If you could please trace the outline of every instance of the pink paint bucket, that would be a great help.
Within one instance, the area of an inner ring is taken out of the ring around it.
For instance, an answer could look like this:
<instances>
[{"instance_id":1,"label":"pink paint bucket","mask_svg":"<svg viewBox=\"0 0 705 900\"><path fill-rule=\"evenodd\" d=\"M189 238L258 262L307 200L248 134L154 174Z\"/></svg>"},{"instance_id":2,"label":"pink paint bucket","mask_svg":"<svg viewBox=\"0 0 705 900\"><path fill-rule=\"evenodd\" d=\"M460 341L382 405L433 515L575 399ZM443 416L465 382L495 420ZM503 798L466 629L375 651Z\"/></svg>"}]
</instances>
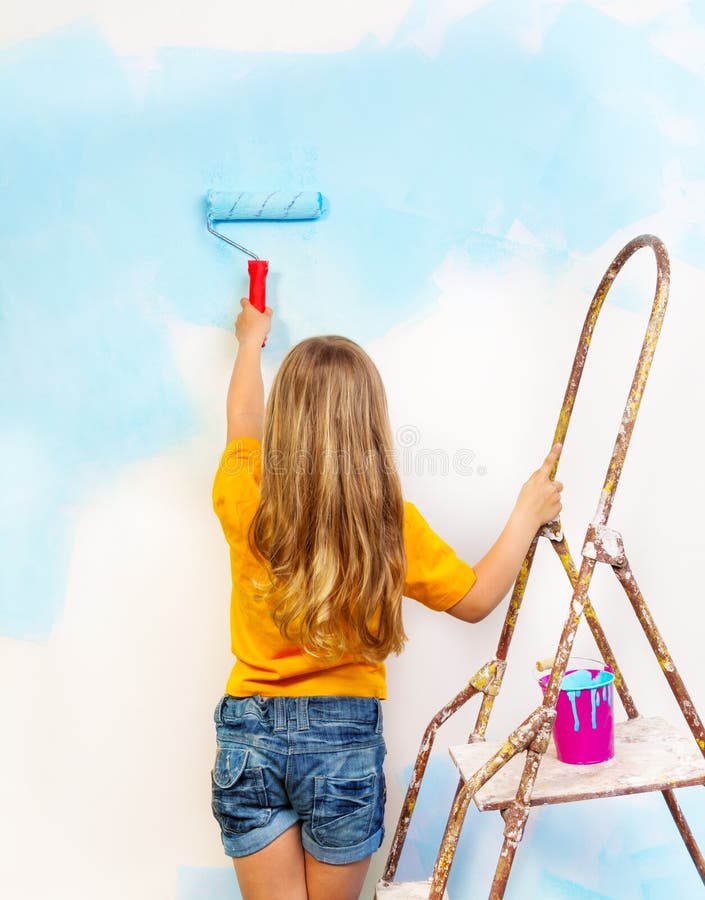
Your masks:
<instances>
[{"instance_id":1,"label":"pink paint bucket","mask_svg":"<svg viewBox=\"0 0 705 900\"><path fill-rule=\"evenodd\" d=\"M571 657L568 661L557 704L557 716L554 724L553 735L558 759L565 763L583 765L601 763L614 757L613 673L605 664L596 660ZM538 677L538 682L544 693L550 678L550 673Z\"/></svg>"}]
</instances>

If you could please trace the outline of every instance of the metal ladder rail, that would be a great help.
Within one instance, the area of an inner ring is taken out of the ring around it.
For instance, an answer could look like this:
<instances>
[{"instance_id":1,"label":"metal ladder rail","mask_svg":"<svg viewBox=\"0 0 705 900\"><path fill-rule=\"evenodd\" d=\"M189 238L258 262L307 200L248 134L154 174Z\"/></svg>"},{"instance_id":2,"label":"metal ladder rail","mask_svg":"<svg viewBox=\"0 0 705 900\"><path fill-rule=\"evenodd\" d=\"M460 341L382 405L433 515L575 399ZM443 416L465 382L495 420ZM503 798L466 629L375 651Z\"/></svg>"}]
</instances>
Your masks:
<instances>
[{"instance_id":1,"label":"metal ladder rail","mask_svg":"<svg viewBox=\"0 0 705 900\"><path fill-rule=\"evenodd\" d=\"M472 697L482 691L483 697L474 728L468 740L483 740L496 696L500 689L510 646L534 557L539 536L545 536L556 542L564 541L560 520L555 520L538 531L529 548L516 580L505 617L494 660L488 663L471 678L467 686L446 704L431 720L422 739L408 788L405 796L383 875L385 882L393 880L431 751L439 728ZM642 246L653 241L658 244L657 257L665 261L658 269L668 272L668 258L664 247L658 239L649 235L641 235L626 245L607 270L593 297L582 328L554 436L554 442L565 440L595 324L606 295L616 275L629 257ZM604 632L587 596L585 602L586 618L605 662L611 665L615 674L615 686L630 716L637 714L635 706ZM559 555L570 577L570 555L566 549ZM492 678L488 681L483 675L494 662ZM550 476L553 480L558 468L555 464ZM461 780L455 798L464 788Z\"/></svg>"},{"instance_id":2,"label":"metal ladder rail","mask_svg":"<svg viewBox=\"0 0 705 900\"><path fill-rule=\"evenodd\" d=\"M575 590L557 654L558 666L554 665L551 681L556 692L552 702L548 690L543 704L509 738L510 755L500 753L477 773L470 792L461 779L448 823L457 834L448 835L447 827L434 871L431 898L442 896L467 806L474 792L513 756L528 746L527 760L515 803L503 813L506 822L504 843L490 896L503 896L517 843L523 833L536 774L550 737L559 688L580 617L583 610L602 656L615 672L615 685L630 719L637 715L636 708L587 594L596 555L591 566L585 550L581 572L577 572L558 523L548 523L538 534L532 543L517 580L506 616L495 659L486 665L470 683L474 687L456 704L450 703L432 720L426 733L399 822L384 877L393 878L423 773L437 728L474 694L482 690L485 696L470 740L483 740L489 716L503 676L507 654L539 535L550 537ZM644 234L626 245L607 270L593 298L579 341L554 440L564 440L595 322L605 297L616 275L634 252L644 246L652 246L657 260L657 287L649 323L595 517L591 524L593 541L597 527L606 524L663 319L668 292L668 258L665 248L657 238ZM623 582L633 606L701 750L705 753L705 734L690 699L640 594L632 596ZM661 792L701 876L705 879L705 863L672 791ZM579 611L573 606L576 595L583 598ZM418 773L422 752L424 757Z\"/></svg>"},{"instance_id":3,"label":"metal ladder rail","mask_svg":"<svg viewBox=\"0 0 705 900\"><path fill-rule=\"evenodd\" d=\"M570 415L564 416L567 405L571 411L594 325L607 293L617 274L631 255L643 246L652 246L657 260L657 284L649 321L595 515L587 531L583 549L583 558L542 705L544 710L553 712L553 717L536 723L537 729L526 738L527 758L514 803L504 813L505 823L504 839L490 893L490 900L502 900L518 843L521 839L530 808L532 792L540 764L550 738L558 695L597 559L612 563L600 541L605 538L612 548L617 533L606 526L656 346L668 298L669 276L668 256L662 243L653 236L643 235L627 244L609 267L596 291L584 326L554 440L562 440ZM620 578L620 569L627 565L622 546L621 555L613 569L622 582L701 751L705 750L705 733L692 703L651 617L632 576ZM434 869L430 900L438 900L443 894L469 799L480 786L472 779L474 789L452 810ZM701 877L705 880L705 863L672 791L662 791L664 798ZM600 542L599 551L594 550L596 542Z\"/></svg>"}]
</instances>

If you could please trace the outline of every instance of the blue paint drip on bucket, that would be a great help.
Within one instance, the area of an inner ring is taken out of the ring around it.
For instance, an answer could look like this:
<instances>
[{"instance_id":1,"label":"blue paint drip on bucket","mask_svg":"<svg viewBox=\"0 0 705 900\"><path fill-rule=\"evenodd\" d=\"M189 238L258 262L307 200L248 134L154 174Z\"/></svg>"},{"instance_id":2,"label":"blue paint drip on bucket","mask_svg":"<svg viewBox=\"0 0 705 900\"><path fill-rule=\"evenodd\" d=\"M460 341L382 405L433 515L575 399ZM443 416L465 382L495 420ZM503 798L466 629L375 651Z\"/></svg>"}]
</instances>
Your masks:
<instances>
[{"instance_id":1,"label":"blue paint drip on bucket","mask_svg":"<svg viewBox=\"0 0 705 900\"><path fill-rule=\"evenodd\" d=\"M606 761L614 756L614 729L612 703L614 674L597 661L582 660L578 667L576 658L572 666L570 661L562 681L557 704L557 712L553 733L558 760L573 764L592 764ZM544 692L551 674L540 677L539 683Z\"/></svg>"},{"instance_id":2,"label":"blue paint drip on bucket","mask_svg":"<svg viewBox=\"0 0 705 900\"><path fill-rule=\"evenodd\" d=\"M605 670L599 671L595 674L590 670L578 669L565 675L561 684L561 690L566 692L573 711L575 732L580 729L580 721L576 706L576 698L581 696L582 690L586 689L590 690L591 706L591 726L594 730L597 726L596 711L600 704L600 693L603 699L608 699L611 706L611 687L614 677L612 673Z\"/></svg>"}]
</instances>

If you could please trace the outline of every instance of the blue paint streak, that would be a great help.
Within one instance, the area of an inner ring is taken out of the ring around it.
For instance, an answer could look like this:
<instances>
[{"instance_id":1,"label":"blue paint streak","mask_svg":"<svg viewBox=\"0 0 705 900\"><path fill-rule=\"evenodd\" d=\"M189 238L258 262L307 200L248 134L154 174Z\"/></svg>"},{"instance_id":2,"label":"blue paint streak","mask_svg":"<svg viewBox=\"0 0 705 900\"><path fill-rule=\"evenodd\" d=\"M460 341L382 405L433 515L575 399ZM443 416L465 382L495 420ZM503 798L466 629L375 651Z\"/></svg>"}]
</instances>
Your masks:
<instances>
[{"instance_id":1,"label":"blue paint streak","mask_svg":"<svg viewBox=\"0 0 705 900\"><path fill-rule=\"evenodd\" d=\"M568 698L572 708L574 719L574 731L578 732L580 725L579 718L576 706L576 697L580 697L581 691L568 691Z\"/></svg>"},{"instance_id":2,"label":"blue paint streak","mask_svg":"<svg viewBox=\"0 0 705 900\"><path fill-rule=\"evenodd\" d=\"M177 893L176 900L241 900L242 895L239 890L232 865L217 868L211 867L180 865L177 870Z\"/></svg>"},{"instance_id":3,"label":"blue paint streak","mask_svg":"<svg viewBox=\"0 0 705 900\"><path fill-rule=\"evenodd\" d=\"M543 900L561 900L565 898L627 900L648 897L654 900L670 900L674 897L695 898L702 894L702 884L661 797L654 794L629 797L606 798L594 803L567 804L533 809L525 835L515 861L506 896L508 900L520 900L525 897L539 897ZM703 821L705 808L700 797L703 788L691 788L677 792L687 805L686 812L695 830ZM486 874L481 885L489 885ZM458 896L474 896L471 892Z\"/></svg>"},{"instance_id":4,"label":"blue paint streak","mask_svg":"<svg viewBox=\"0 0 705 900\"><path fill-rule=\"evenodd\" d=\"M556 805L532 808L520 849L516 855L506 894L507 900L578 898L582 900L635 900L644 896L656 900L700 897L702 884L660 795L648 794L602 799L598 802ZM397 872L398 880L419 880L430 876L457 782L456 772L444 755L433 753L430 758ZM486 897L502 842L501 829L492 827L492 818L470 804L447 887L450 897ZM679 800L696 834L705 828L705 807L700 786L678 790ZM412 767L410 763L398 780L401 791L406 788ZM387 828L395 827L398 810L387 810Z\"/></svg>"},{"instance_id":5,"label":"blue paint streak","mask_svg":"<svg viewBox=\"0 0 705 900\"><path fill-rule=\"evenodd\" d=\"M586 888L570 878L558 877L549 872L544 872L540 880L540 893L535 896L541 896L541 900L610 900L611 895L606 894Z\"/></svg>"},{"instance_id":6,"label":"blue paint streak","mask_svg":"<svg viewBox=\"0 0 705 900\"><path fill-rule=\"evenodd\" d=\"M430 277L451 246L461 246L479 267L525 251L502 237L517 217L546 244L546 251L531 251L533 264L557 273L572 252L589 253L619 227L660 207L658 174L676 154L685 179L705 178L705 126L701 81L654 50L647 29L631 29L577 3L565 6L536 56L525 52L506 27L526 10L521 0L491 3L451 28L435 60L403 43L405 30L427 14L427 3L415 3L397 41L384 49L371 39L344 54L247 54L177 48L156 52L157 70L146 76L115 56L90 17L0 52L0 109L4 122L3 216L0 220L0 376L6 390L2 435L8 466L30 446L35 469L6 469L3 477L13 485L20 470L28 491L0 511L3 552L0 580L0 633L45 641L64 603L64 580L76 511L97 484L111 481L120 465L176 447L200 429L165 344L165 316L230 328L238 296L248 289L245 260L204 228L204 194L208 190L322 190L331 203L328 215L318 222L233 224L233 237L270 260L269 299L280 315L267 347L275 363L293 342L311 333L339 332L363 343L427 306L436 293ZM658 132L651 97L695 121L696 145L683 147ZM702 232L688 235L683 249L700 262ZM478 315L483 315L483 297L471 297Z\"/></svg>"}]
</instances>

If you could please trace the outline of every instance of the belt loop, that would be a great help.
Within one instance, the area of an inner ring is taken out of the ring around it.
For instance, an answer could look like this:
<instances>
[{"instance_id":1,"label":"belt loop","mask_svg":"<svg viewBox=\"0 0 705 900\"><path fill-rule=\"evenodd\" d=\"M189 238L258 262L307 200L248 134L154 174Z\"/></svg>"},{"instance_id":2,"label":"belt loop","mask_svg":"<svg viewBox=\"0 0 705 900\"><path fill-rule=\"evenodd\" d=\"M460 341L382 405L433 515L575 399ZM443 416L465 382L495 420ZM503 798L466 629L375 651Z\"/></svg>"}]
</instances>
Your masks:
<instances>
[{"instance_id":1,"label":"belt loop","mask_svg":"<svg viewBox=\"0 0 705 900\"><path fill-rule=\"evenodd\" d=\"M216 725L223 725L222 714L222 708L226 700L226 696L227 695L223 694L217 703L213 715L214 721Z\"/></svg>"},{"instance_id":2,"label":"belt loop","mask_svg":"<svg viewBox=\"0 0 705 900\"><path fill-rule=\"evenodd\" d=\"M377 734L383 734L383 719L382 704L380 699L376 698L376 701L378 713L377 719L376 730L375 728Z\"/></svg>"},{"instance_id":3,"label":"belt loop","mask_svg":"<svg viewBox=\"0 0 705 900\"><path fill-rule=\"evenodd\" d=\"M273 698L274 702L274 731L278 731L287 730L287 720L285 698L280 696L276 696Z\"/></svg>"},{"instance_id":4,"label":"belt loop","mask_svg":"<svg viewBox=\"0 0 705 900\"><path fill-rule=\"evenodd\" d=\"M297 731L309 730L309 717L308 713L309 703L309 696L298 697L296 702L297 722Z\"/></svg>"}]
</instances>

